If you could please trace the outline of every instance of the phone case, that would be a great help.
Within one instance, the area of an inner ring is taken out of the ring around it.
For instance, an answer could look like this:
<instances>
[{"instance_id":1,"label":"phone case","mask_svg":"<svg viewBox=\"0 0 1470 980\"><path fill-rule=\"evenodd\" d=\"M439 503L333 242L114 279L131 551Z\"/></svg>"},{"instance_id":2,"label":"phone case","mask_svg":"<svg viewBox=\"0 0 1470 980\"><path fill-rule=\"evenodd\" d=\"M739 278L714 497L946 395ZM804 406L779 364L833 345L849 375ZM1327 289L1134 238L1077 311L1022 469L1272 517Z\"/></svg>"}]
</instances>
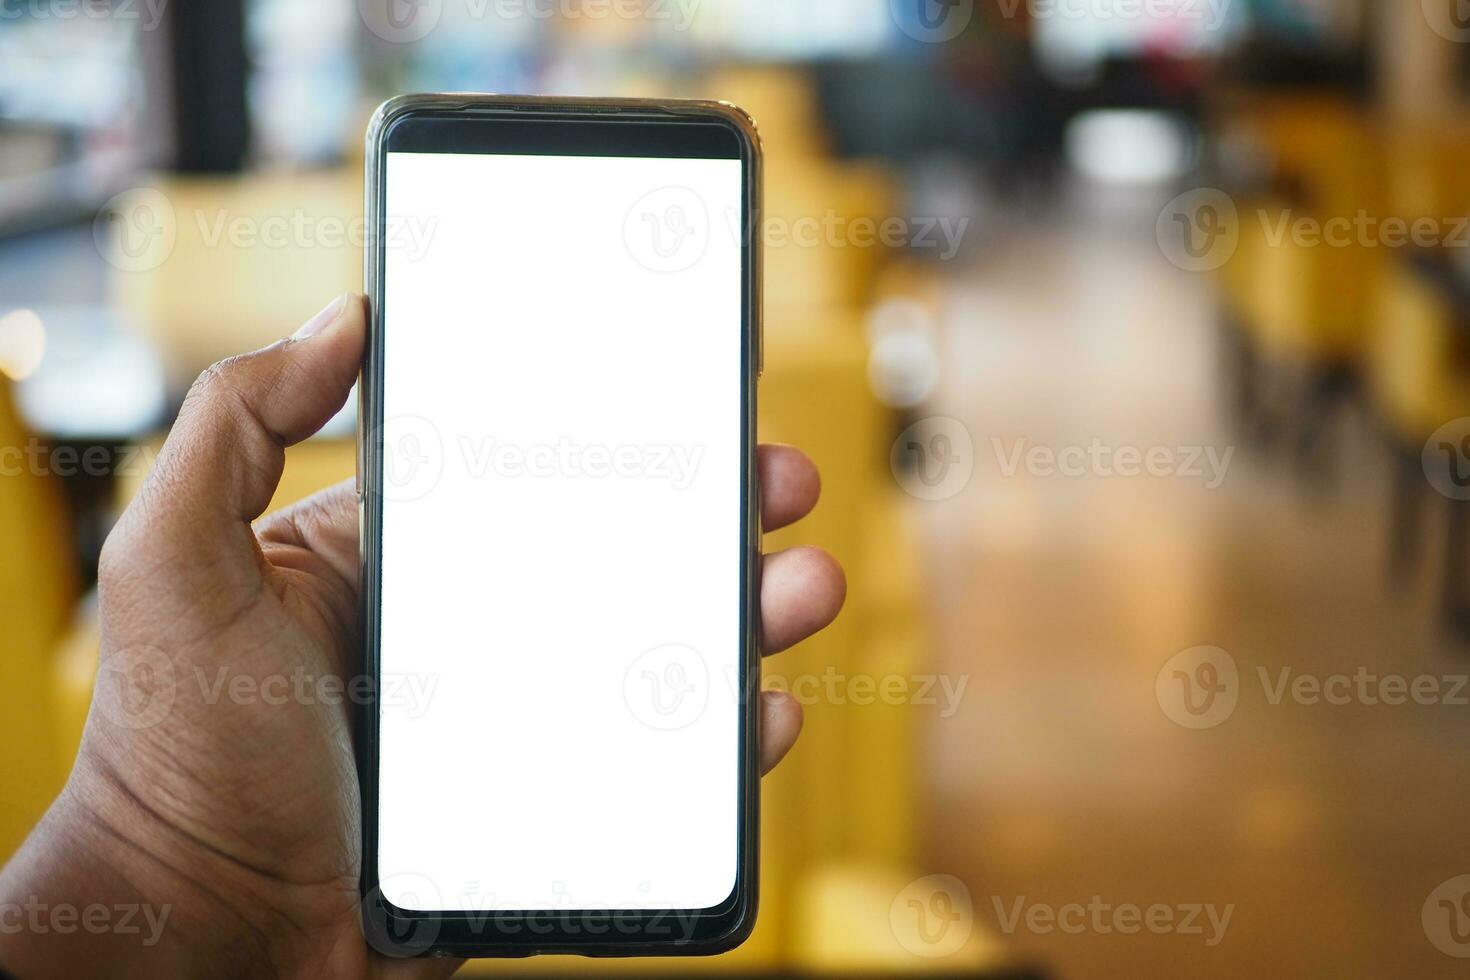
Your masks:
<instances>
[{"instance_id":1,"label":"phone case","mask_svg":"<svg viewBox=\"0 0 1470 980\"><path fill-rule=\"evenodd\" d=\"M540 97L457 93L403 95L381 104L367 129L365 163L365 212L370 233L364 256L364 290L369 302L369 331L359 387L357 472L360 537L360 623L366 675L376 681L378 674L380 495L377 479L382 460L374 434L381 429L383 248L378 231L382 217L382 165L386 136L395 121L418 112L583 117L606 122L610 115L645 121L684 116L710 117L732 127L740 135L746 156L746 217L743 375L745 480L743 507L746 534L742 583L746 626L743 639L747 681L741 694L745 736L742 745L739 883L730 909L708 917L719 925L712 935L695 930L691 938L611 938L582 942L552 941L516 922L517 914L479 913L477 918L401 913L376 893L378 715L374 703L361 704L356 720L356 752L362 799L363 862L361 886L364 936L372 947L390 956L512 957L549 953L592 956L707 955L729 951L744 941L753 929L757 909L759 798L758 739L760 530L755 456L757 379L763 370L762 263L759 217L761 213L761 145L753 119L737 106L711 101ZM485 938L485 919L502 917L494 938Z\"/></svg>"}]
</instances>

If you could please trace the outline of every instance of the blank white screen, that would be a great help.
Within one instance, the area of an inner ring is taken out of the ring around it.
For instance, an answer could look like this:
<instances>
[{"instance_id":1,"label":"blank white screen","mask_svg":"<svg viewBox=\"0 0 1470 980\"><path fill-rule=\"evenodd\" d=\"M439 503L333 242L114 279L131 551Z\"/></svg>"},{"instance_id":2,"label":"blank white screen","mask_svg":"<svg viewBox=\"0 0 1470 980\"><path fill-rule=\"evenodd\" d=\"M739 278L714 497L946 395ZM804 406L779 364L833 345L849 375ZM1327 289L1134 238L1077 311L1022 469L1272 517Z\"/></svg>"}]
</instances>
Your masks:
<instances>
[{"instance_id":1,"label":"blank white screen","mask_svg":"<svg viewBox=\"0 0 1470 980\"><path fill-rule=\"evenodd\" d=\"M734 160L390 153L386 163L383 385L385 459L382 548L379 872L385 898L408 909L708 908L729 897L737 867L741 388L740 162Z\"/></svg>"}]
</instances>

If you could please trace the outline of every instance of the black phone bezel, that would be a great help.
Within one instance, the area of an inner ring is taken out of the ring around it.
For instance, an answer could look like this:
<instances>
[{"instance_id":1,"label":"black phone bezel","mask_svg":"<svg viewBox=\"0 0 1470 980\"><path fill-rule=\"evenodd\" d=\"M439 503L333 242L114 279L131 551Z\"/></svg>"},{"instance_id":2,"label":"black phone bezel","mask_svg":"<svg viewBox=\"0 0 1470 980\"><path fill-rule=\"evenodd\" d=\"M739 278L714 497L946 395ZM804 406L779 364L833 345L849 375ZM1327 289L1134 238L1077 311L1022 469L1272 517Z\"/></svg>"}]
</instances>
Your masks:
<instances>
[{"instance_id":1,"label":"black phone bezel","mask_svg":"<svg viewBox=\"0 0 1470 980\"><path fill-rule=\"evenodd\" d=\"M740 372L742 438L740 638L745 676L740 687L740 805L736 885L725 902L708 910L572 910L412 912L392 906L379 891L377 860L379 720L374 699L360 705L356 720L357 759L362 802L362 896L364 933L371 946L387 955L477 957L567 953L593 956L702 955L730 950L745 940L754 926L758 889L759 789L757 711L760 670L758 582L760 539L756 477L756 388L761 365L760 241L754 233L760 198L760 144L751 119L736 107L713 102L537 98L454 94L399 97L381 105L369 127L365 160L367 225L371 234L363 262L370 317L359 391L360 624L369 690L378 691L381 536L381 455L386 154L390 151L550 153L595 156L713 156L742 160L742 312Z\"/></svg>"}]
</instances>

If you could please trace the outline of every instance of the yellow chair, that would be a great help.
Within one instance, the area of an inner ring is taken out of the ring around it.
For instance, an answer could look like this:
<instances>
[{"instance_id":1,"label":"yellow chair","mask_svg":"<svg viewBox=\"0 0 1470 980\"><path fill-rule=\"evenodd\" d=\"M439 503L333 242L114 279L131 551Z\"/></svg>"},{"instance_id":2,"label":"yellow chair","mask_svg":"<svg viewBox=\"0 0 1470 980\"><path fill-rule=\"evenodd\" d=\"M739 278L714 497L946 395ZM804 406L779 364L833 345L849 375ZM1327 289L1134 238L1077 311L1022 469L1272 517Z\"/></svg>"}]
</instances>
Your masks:
<instances>
[{"instance_id":1,"label":"yellow chair","mask_svg":"<svg viewBox=\"0 0 1470 980\"><path fill-rule=\"evenodd\" d=\"M72 617L77 585L67 510L61 488L44 465L44 455L35 458L27 451L36 444L17 416L8 379L0 374L0 446L5 452L0 482L0 552L7 560L0 564L0 621L4 629L5 653L0 658L0 694L5 700L0 715L0 862L11 855L61 787L59 751L52 736L54 711L49 695L54 649Z\"/></svg>"},{"instance_id":2,"label":"yellow chair","mask_svg":"<svg viewBox=\"0 0 1470 980\"><path fill-rule=\"evenodd\" d=\"M898 216L894 180L886 168L875 164L835 159L830 154L815 88L807 74L797 68L740 68L714 74L702 85L705 94L740 104L757 122L764 150L764 230L766 245L766 309L787 307L849 309L869 300L874 279L889 250L881 241L882 223Z\"/></svg>"},{"instance_id":3,"label":"yellow chair","mask_svg":"<svg viewBox=\"0 0 1470 980\"><path fill-rule=\"evenodd\" d=\"M1470 415L1470 354L1464 329L1467 313L1448 282L1450 257L1463 251L1470 208L1470 171L1464 164L1470 152L1470 118L1399 124L1390 129L1389 184L1393 213L1407 220L1430 218L1443 235L1460 234L1459 247L1434 250L1406 249L1398 255L1374 310L1374 326L1368 376L1373 406L1386 436L1395 474L1391 504L1390 575L1400 584L1410 579L1418 559L1422 537L1425 465L1422 456L1426 440L1444 424ZM1470 625L1465 589L1464 538L1469 528L1463 502L1449 499L1449 518L1441 603L1446 622L1464 632Z\"/></svg>"},{"instance_id":4,"label":"yellow chair","mask_svg":"<svg viewBox=\"0 0 1470 980\"><path fill-rule=\"evenodd\" d=\"M1419 253L1406 249L1391 266L1385 289L1374 306L1369 385L1381 418L1393 434L1409 445L1419 445L1433 430L1470 409L1463 399L1465 382L1459 373L1463 366L1454 318L1457 314L1444 290L1435 288L1409 257ZM1432 126L1403 126L1392 131L1389 181L1393 213L1411 221L1421 217L1432 219L1451 232L1457 220L1470 223L1470 170L1464 163L1470 156L1470 118Z\"/></svg>"},{"instance_id":5,"label":"yellow chair","mask_svg":"<svg viewBox=\"0 0 1470 980\"><path fill-rule=\"evenodd\" d=\"M1237 386L1252 416L1252 434L1289 434L1300 464L1320 463L1321 440L1331 415L1357 387L1370 338L1373 306L1390 256L1374 230L1363 231L1360 216L1380 220L1389 216L1386 168L1379 124L1349 100L1328 95L1275 94L1237 107L1222 125L1252 144L1269 163L1266 186L1238 200L1241 240L1221 276L1231 320L1244 332ZM1285 381L1290 400L1283 406L1267 403L1262 373Z\"/></svg>"},{"instance_id":6,"label":"yellow chair","mask_svg":"<svg viewBox=\"0 0 1470 980\"><path fill-rule=\"evenodd\" d=\"M1391 540L1388 571L1398 585L1412 578L1421 550L1424 500L1432 496L1425 484L1425 443L1440 427L1470 416L1470 313L1432 274L1406 259L1393 271L1376 308L1379 327L1375 337L1371 390L1375 411L1383 427L1395 476L1390 507ZM1466 538L1470 533L1470 502L1445 497L1449 518L1445 536L1440 606L1444 623L1464 636L1470 636L1470 598L1467 594ZM1450 430L1450 443L1470 432L1469 424Z\"/></svg>"},{"instance_id":7,"label":"yellow chair","mask_svg":"<svg viewBox=\"0 0 1470 980\"><path fill-rule=\"evenodd\" d=\"M1376 308L1380 328L1375 335L1371 391L1378 414L1392 436L1412 450L1417 470L1419 449L1430 434L1447 422L1470 413L1470 378L1465 375L1464 345L1454 321L1460 315L1449 298L1407 260L1396 264Z\"/></svg>"},{"instance_id":8,"label":"yellow chair","mask_svg":"<svg viewBox=\"0 0 1470 980\"><path fill-rule=\"evenodd\" d=\"M790 161L767 168L763 224L765 232L765 298L767 309L802 308L854 309L870 301L879 270L893 250L890 244L922 231L896 214L894 182L885 170L870 164Z\"/></svg>"},{"instance_id":9,"label":"yellow chair","mask_svg":"<svg viewBox=\"0 0 1470 980\"><path fill-rule=\"evenodd\" d=\"M1386 133L1388 190L1392 214L1406 218L1429 217L1440 220L1453 219L1470 213L1470 169L1465 166L1470 156L1470 118L1452 118L1429 124L1420 122L1391 124Z\"/></svg>"},{"instance_id":10,"label":"yellow chair","mask_svg":"<svg viewBox=\"0 0 1470 980\"><path fill-rule=\"evenodd\" d=\"M1385 217L1385 175L1378 130L1358 107L1337 98L1303 97L1274 103L1257 118L1259 136L1272 159L1276 186L1295 190L1290 198L1261 201L1254 214L1242 215L1242 237L1249 237L1246 287L1257 297L1246 309L1260 345L1274 357L1352 367L1361 358L1368 331L1368 303L1381 268L1382 249L1356 239L1357 231L1350 231L1348 245L1303 243L1290 229L1299 218L1324 227L1331 221L1354 221L1360 212Z\"/></svg>"}]
</instances>

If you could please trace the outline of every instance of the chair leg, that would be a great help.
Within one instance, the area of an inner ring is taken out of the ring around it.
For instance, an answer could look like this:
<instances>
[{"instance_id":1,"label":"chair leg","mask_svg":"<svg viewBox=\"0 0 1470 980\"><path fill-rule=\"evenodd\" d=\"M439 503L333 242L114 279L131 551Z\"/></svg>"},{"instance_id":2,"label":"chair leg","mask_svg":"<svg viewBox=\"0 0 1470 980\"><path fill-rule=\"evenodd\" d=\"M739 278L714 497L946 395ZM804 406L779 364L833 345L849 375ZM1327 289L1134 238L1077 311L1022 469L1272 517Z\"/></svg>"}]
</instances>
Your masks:
<instances>
[{"instance_id":1,"label":"chair leg","mask_svg":"<svg viewBox=\"0 0 1470 980\"><path fill-rule=\"evenodd\" d=\"M1263 454L1270 455L1278 451L1286 430L1285 417L1290 414L1282 411L1280 395L1283 379L1281 371L1253 351L1249 355L1250 391L1250 403L1243 421L1243 440Z\"/></svg>"},{"instance_id":2,"label":"chair leg","mask_svg":"<svg viewBox=\"0 0 1470 980\"><path fill-rule=\"evenodd\" d=\"M1350 390L1352 377L1345 371L1336 368L1312 369L1305 383L1294 439L1295 459L1299 473L1311 485L1322 486L1329 482L1333 474L1335 461L1326 442L1326 437L1331 421Z\"/></svg>"},{"instance_id":3,"label":"chair leg","mask_svg":"<svg viewBox=\"0 0 1470 980\"><path fill-rule=\"evenodd\" d=\"M1442 604L1442 615L1446 627L1462 641L1470 642L1470 605L1466 593L1467 555L1467 533L1470 529L1470 501L1449 499L1448 511Z\"/></svg>"},{"instance_id":4,"label":"chair leg","mask_svg":"<svg viewBox=\"0 0 1470 980\"><path fill-rule=\"evenodd\" d=\"M1253 434L1258 411L1257 364L1254 352L1239 320L1227 310L1222 310L1220 318L1219 334L1221 377L1225 406L1232 424L1240 433Z\"/></svg>"},{"instance_id":5,"label":"chair leg","mask_svg":"<svg viewBox=\"0 0 1470 980\"><path fill-rule=\"evenodd\" d=\"M1407 587L1414 577L1419 559L1423 520L1423 478L1419 456L1395 445L1392 449L1392 472L1390 503L1390 538L1388 554L1388 572L1391 585L1401 590Z\"/></svg>"}]
</instances>

